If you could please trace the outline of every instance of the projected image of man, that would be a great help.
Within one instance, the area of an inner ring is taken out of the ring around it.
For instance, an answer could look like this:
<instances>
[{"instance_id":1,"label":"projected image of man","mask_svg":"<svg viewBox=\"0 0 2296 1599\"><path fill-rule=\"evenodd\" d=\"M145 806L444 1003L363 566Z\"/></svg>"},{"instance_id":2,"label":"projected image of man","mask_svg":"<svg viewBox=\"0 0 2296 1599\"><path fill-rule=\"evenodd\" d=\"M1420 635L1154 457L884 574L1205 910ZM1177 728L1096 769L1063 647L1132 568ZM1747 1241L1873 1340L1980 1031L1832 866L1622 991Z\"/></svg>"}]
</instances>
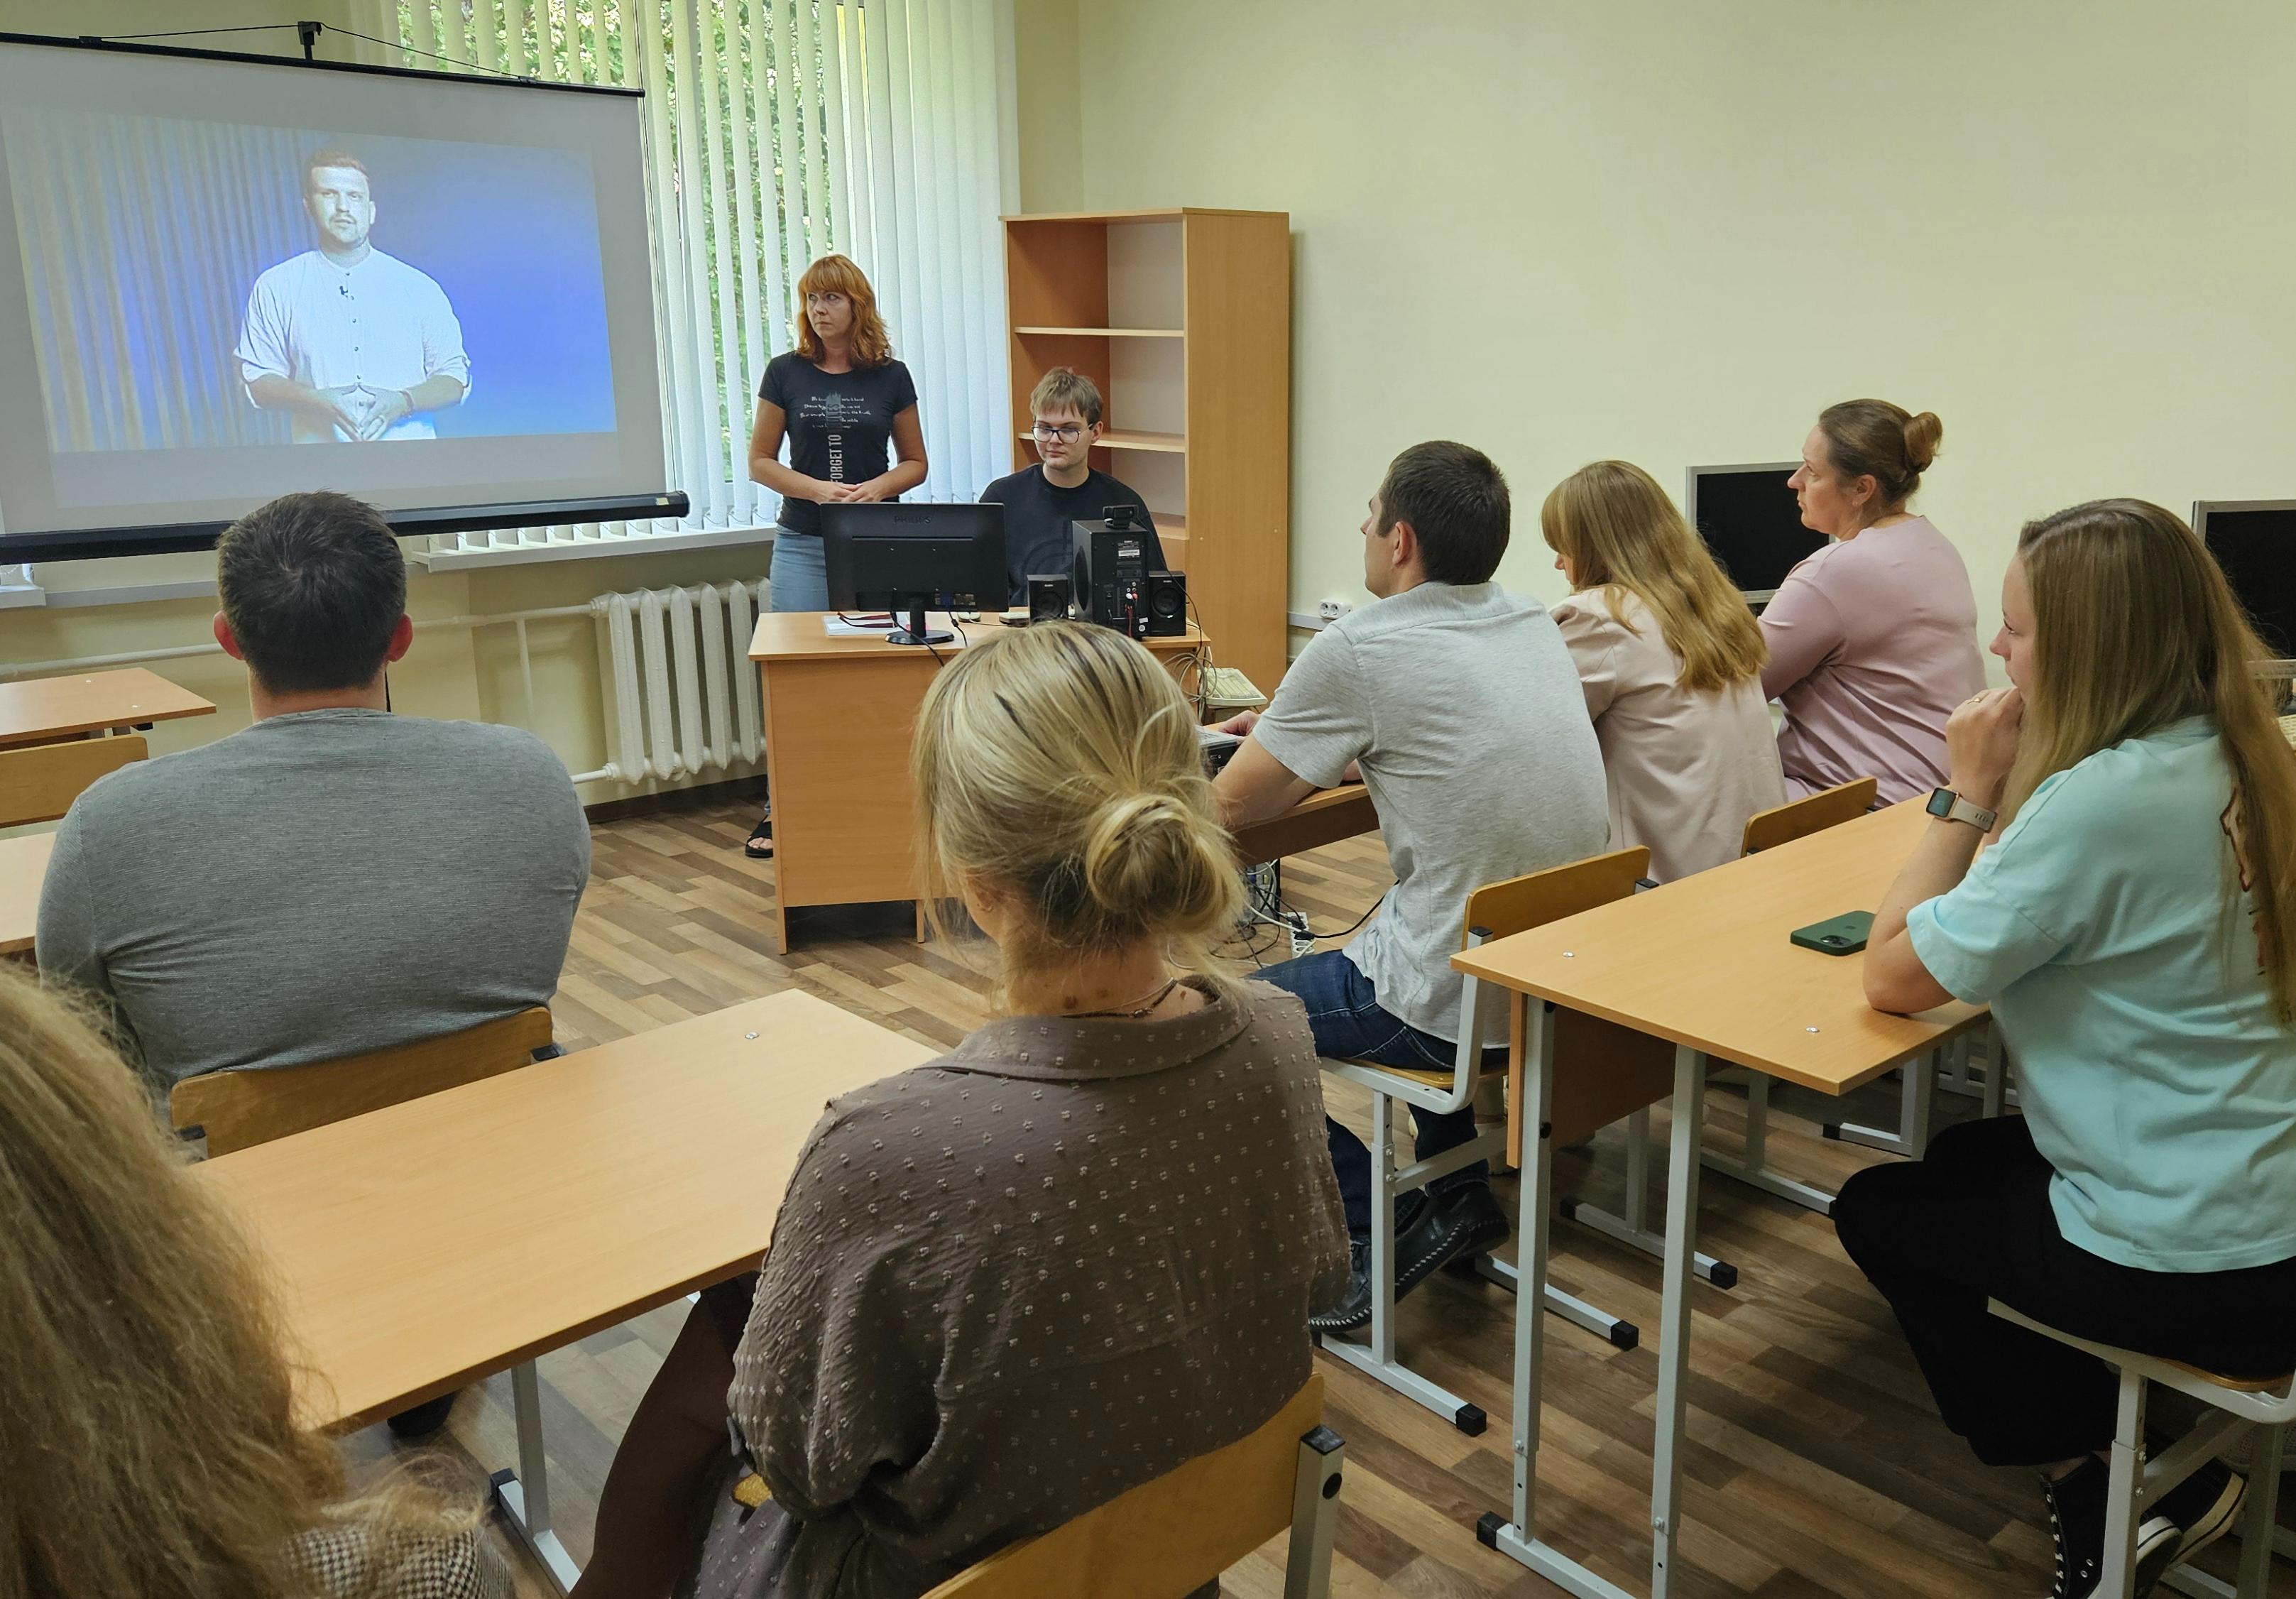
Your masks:
<instances>
[{"instance_id":1,"label":"projected image of man","mask_svg":"<svg viewBox=\"0 0 2296 1599\"><path fill-rule=\"evenodd\" d=\"M401 440L437 437L429 414L460 403L469 391L469 363L459 323L442 288L425 273L373 247L370 238L377 211L366 169L356 154L324 149L308 158L303 171L303 204L316 233L316 247L264 270L253 285L235 351L249 398L258 407L288 412L295 442Z\"/></svg>"}]
</instances>

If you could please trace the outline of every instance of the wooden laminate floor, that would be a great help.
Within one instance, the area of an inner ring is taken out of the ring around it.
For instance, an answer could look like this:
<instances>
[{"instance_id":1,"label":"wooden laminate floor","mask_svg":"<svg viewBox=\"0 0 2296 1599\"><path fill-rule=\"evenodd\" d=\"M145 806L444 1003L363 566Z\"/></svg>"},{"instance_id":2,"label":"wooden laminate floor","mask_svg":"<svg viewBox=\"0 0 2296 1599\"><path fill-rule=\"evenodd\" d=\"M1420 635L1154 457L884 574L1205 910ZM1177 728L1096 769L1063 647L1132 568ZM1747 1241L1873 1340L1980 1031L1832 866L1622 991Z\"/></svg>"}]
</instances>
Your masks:
<instances>
[{"instance_id":1,"label":"wooden laminate floor","mask_svg":"<svg viewBox=\"0 0 2296 1599\"><path fill-rule=\"evenodd\" d=\"M2046 1594L2052 1554L2041 1500L2028 1473L1981 1468L1941 1426L1888 1310L1841 1254L1825 1219L1709 1173L1702 1184L1701 1246L1740 1267L1734 1291L1697 1284L1678 1595L1796 1599L1822 1595L1932 1599ZM986 978L944 949L914 944L906 906L808 912L786 956L770 953L773 869L740 855L755 808L734 803L598 825L593 870L554 1008L559 1038L570 1048L620 1037L795 986L928 1044L951 1046L986 1016ZM1490 1430L1472 1439L1346 1366L1324 1358L1332 1423L1349 1446L1333 1593L1428 1599L1561 1592L1475 1540L1473 1524L1510 1494L1511 1305L1496 1287L1438 1275L1401 1308L1400 1345L1423 1370L1489 1413ZM1551 1316L1538 1529L1552 1542L1636 1594L1647 1591L1648 1488L1656 1366L1652 1346L1623 1351ZM618 1437L686 1311L676 1303L541 1359L556 1520L575 1557L586 1557L596 1495ZM1556 1283L1648 1330L1658 1324L1657 1261L1561 1221L1553 1229ZM1391 880L1376 838L1340 843L1286 864L1286 897L1325 930L1352 923ZM1878 1154L1817 1137L1812 1120L1842 1110L1788 1089L1774 1098L1773 1162L1828 1189ZM462 1396L445 1446L485 1472L516 1463L508 1377ZM1615 1210L1623 1187L1620 1139L1615 1129L1596 1139L1575 1186ZM1280 1542L1227 1575L1226 1593L1252 1599L1281 1594ZM1726 1147L1742 1127L1741 1101L1725 1090L1710 1100L1714 1141ZM402 1447L378 1427L348 1441L353 1459L370 1467ZM1849 1119L1894 1126L1893 1095L1872 1089L1849 1103ZM1349 1084L1329 1083L1335 1114L1363 1128L1366 1107ZM2202 1562L2229 1577L2229 1540ZM1969 1114L1967 1103L1939 1095L1940 1119ZM2296 1571L2282 1569L2273 1593L2296 1595ZM520 1595L544 1593L521 1565Z\"/></svg>"}]
</instances>

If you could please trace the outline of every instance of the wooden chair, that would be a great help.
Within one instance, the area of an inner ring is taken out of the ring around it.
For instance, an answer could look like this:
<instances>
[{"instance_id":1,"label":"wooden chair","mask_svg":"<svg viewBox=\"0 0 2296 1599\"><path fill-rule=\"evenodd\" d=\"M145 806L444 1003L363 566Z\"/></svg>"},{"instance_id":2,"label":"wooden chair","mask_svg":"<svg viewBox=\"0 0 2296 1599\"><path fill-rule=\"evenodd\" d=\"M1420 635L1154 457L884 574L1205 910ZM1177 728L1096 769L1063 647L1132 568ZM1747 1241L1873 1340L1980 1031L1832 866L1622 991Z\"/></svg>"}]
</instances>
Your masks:
<instances>
[{"instance_id":1,"label":"wooden chair","mask_svg":"<svg viewBox=\"0 0 2296 1599\"><path fill-rule=\"evenodd\" d=\"M443 1037L326 1062L251 1070L237 1070L209 1073L179 1081L170 1095L170 1118L176 1128L205 1128L209 1155L220 1155L522 1067L552 1041L552 1016L546 1008L536 1007Z\"/></svg>"},{"instance_id":2,"label":"wooden chair","mask_svg":"<svg viewBox=\"0 0 2296 1599\"><path fill-rule=\"evenodd\" d=\"M1755 815L1748 820L1742 834L1742 855L1772 849L1866 814L1873 808L1877 796L1878 780L1866 776Z\"/></svg>"},{"instance_id":3,"label":"wooden chair","mask_svg":"<svg viewBox=\"0 0 2296 1599\"><path fill-rule=\"evenodd\" d=\"M133 734L0 750L0 828L58 820L63 816L78 796L100 778L125 766L148 758L148 742L141 734Z\"/></svg>"},{"instance_id":4,"label":"wooden chair","mask_svg":"<svg viewBox=\"0 0 2296 1599\"><path fill-rule=\"evenodd\" d=\"M1324 1378L1316 1372L1279 1413L1242 1439L1195 1458L1040 1537L1007 1547L930 1591L928 1599L1178 1599L1203 1587L1288 1526L1291 1534L1283 1590L1286 1599L1322 1599L1327 1593L1343 1459L1342 1439L1322 1424Z\"/></svg>"},{"instance_id":5,"label":"wooden chair","mask_svg":"<svg viewBox=\"0 0 2296 1599\"><path fill-rule=\"evenodd\" d=\"M2296 1558L2296 1541L2276 1528L2276 1502L2284 1446L2289 1423L2296 1421L2296 1374L2284 1374L2259 1380L2232 1377L2075 1337L2025 1316L1994 1300L1989 1312L2065 1345L2086 1351L2116 1370L2119 1384L2118 1414L2111 1456L2103 1564L2095 1591L2100 1599L2128 1599L2134 1593L2136 1541L2145 1505L2157 1501L2247 1429L2255 1429L2255 1455L2239 1530L2243 1548L2235 1587L2188 1566L2172 1567L2159 1584L2209 1599L2267 1599L2273 1554ZM2216 1412L2153 1460L2145 1456L2145 1403L2148 1382L2173 1388L2202 1402Z\"/></svg>"},{"instance_id":6,"label":"wooden chair","mask_svg":"<svg viewBox=\"0 0 2296 1599\"><path fill-rule=\"evenodd\" d=\"M1499 997L1470 975L1464 983L1454 1065L1444 1070L1409 1070L1362 1061L1325 1061L1324 1070L1363 1086L1371 1094L1372 1227L1369 1267L1373 1308L1365 1342L1341 1334L1317 1334L1321 1348L1475 1435L1485 1430L1486 1413L1397 1360L1395 1348L1395 1208L1399 1198L1475 1161L1504 1156L1506 1131L1494 1126L1451 1152L1398 1168L1393 1148L1397 1103L1424 1111L1447 1114L1472 1104L1483 1075L1505 1070L1505 1056L1487 1060L1486 1039L1496 1040L1486 1013ZM1463 947L1471 948L1628 896L1648 867L1648 850L1636 848L1479 888L1466 904ZM1568 1143L1624 1113L1624 1104L1648 1087L1636 1075L1644 1062L1664 1055L1655 1090L1636 1103L1645 1105L1671 1090L1672 1049L1639 1048L1636 1036L1591 1018L1583 1018L1557 1045L1562 1050L1603 1049L1607 1056L1604 1073L1565 1073L1558 1077L1554 1126ZM1638 1343L1637 1328L1548 1284L1545 1306L1624 1349ZM1484 1255L1474 1262L1475 1272L1512 1290L1518 1284L1514 1268Z\"/></svg>"}]
</instances>

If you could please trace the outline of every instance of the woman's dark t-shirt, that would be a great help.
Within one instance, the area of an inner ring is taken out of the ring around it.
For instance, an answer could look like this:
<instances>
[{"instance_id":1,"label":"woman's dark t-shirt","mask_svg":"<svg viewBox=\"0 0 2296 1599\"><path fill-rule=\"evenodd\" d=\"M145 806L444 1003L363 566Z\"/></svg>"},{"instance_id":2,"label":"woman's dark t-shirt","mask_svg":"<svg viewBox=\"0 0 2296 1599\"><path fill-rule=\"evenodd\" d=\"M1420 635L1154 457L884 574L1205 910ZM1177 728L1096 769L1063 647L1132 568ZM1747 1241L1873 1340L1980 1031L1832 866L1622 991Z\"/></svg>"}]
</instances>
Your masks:
<instances>
[{"instance_id":1,"label":"woman's dark t-shirt","mask_svg":"<svg viewBox=\"0 0 2296 1599\"><path fill-rule=\"evenodd\" d=\"M832 483L865 482L885 473L890 465L890 445L893 419L918 403L911 373L900 361L832 375L793 350L769 362L758 397L784 411L790 467L804 475ZM814 502L785 495L777 519L782 527L799 533L818 534L821 508Z\"/></svg>"}]
</instances>

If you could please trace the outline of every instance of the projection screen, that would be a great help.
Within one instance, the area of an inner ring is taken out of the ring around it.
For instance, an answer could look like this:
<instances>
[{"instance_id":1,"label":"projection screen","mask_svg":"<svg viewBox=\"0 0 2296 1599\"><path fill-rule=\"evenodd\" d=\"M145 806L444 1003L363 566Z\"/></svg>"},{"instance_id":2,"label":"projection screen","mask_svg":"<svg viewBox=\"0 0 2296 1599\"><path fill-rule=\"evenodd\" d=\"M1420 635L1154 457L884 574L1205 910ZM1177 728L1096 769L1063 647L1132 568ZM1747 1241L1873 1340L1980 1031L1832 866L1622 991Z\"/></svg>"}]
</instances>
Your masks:
<instances>
[{"instance_id":1,"label":"projection screen","mask_svg":"<svg viewBox=\"0 0 2296 1599\"><path fill-rule=\"evenodd\" d=\"M668 494L640 102L635 92L119 46L83 46L0 35L0 562L201 546L234 517L278 493L324 487L373 500L407 532L672 513L685 500Z\"/></svg>"}]
</instances>

